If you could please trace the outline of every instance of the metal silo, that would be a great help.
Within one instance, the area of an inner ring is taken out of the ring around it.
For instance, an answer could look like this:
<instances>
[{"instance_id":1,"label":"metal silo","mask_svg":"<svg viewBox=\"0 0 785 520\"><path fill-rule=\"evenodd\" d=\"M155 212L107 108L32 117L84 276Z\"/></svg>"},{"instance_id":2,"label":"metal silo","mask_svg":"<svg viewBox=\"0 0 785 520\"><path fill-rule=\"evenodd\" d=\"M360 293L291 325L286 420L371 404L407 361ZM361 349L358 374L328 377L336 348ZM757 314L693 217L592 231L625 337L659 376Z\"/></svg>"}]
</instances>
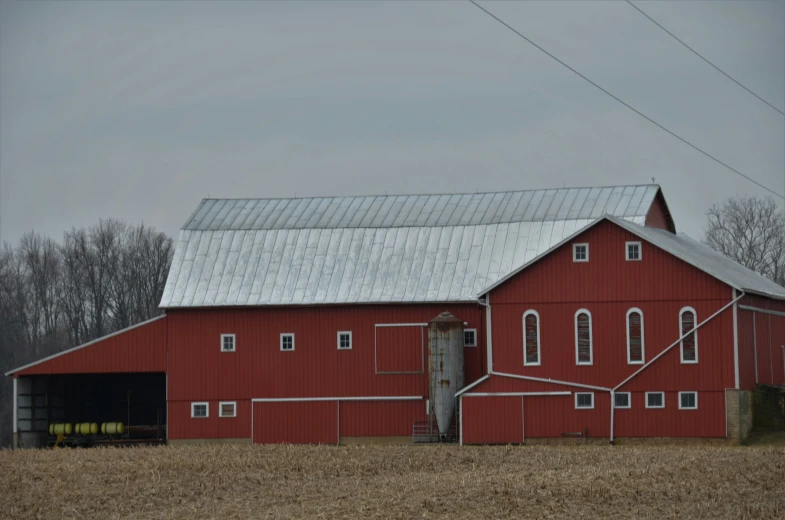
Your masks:
<instances>
[{"instance_id":1,"label":"metal silo","mask_svg":"<svg viewBox=\"0 0 785 520\"><path fill-rule=\"evenodd\" d=\"M431 413L436 419L439 431L442 436L448 433L455 411L455 393L464 386L464 339L463 322L450 313L445 311L433 319L429 324L429 374L431 409Z\"/></svg>"}]
</instances>

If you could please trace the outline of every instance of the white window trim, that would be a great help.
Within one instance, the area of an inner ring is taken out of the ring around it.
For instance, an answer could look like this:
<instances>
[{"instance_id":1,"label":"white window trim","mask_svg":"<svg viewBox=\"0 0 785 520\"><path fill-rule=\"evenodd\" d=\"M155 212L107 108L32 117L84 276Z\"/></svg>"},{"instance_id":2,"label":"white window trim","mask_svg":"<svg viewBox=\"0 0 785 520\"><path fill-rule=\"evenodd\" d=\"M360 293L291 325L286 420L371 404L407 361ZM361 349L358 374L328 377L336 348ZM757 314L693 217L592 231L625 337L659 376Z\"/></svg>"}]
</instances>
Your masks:
<instances>
[{"instance_id":1,"label":"white window trim","mask_svg":"<svg viewBox=\"0 0 785 520\"><path fill-rule=\"evenodd\" d=\"M665 392L660 391L657 391L653 392L646 392L645 395L646 403L645 401L646 406L644 406L648 409L664 409L665 407ZM649 395L653 395L654 394L658 394L662 395L662 406L650 406L649 403Z\"/></svg>"},{"instance_id":2,"label":"white window trim","mask_svg":"<svg viewBox=\"0 0 785 520\"><path fill-rule=\"evenodd\" d=\"M614 395L614 400L613 405L615 409L631 409L631 393L629 392L615 392ZM618 395L626 395L627 397L627 406L618 406L616 405L615 396L617 396Z\"/></svg>"},{"instance_id":3,"label":"white window trim","mask_svg":"<svg viewBox=\"0 0 785 520\"><path fill-rule=\"evenodd\" d=\"M589 262L589 244L587 243L574 243L572 248L573 254L573 262ZM576 256L576 249L580 246L585 246L586 254L586 258L584 259L577 259Z\"/></svg>"},{"instance_id":4,"label":"white window trim","mask_svg":"<svg viewBox=\"0 0 785 520\"><path fill-rule=\"evenodd\" d=\"M281 333L280 336L279 346L281 351L287 352L291 352L295 351L295 334L293 333ZM283 340L285 336L291 336L292 340L292 348L290 349L284 349L283 346Z\"/></svg>"},{"instance_id":5,"label":"white window trim","mask_svg":"<svg viewBox=\"0 0 785 520\"><path fill-rule=\"evenodd\" d=\"M540 330L540 316L536 310L527 310L523 315L522 321L523 333L523 354L524 366L541 366L541 353ZM526 357L526 326L525 324L527 315L534 315L537 320L537 362L527 362Z\"/></svg>"},{"instance_id":6,"label":"white window trim","mask_svg":"<svg viewBox=\"0 0 785 520\"><path fill-rule=\"evenodd\" d=\"M576 392L574 400L575 410L585 410L594 409L595 401L593 392ZM591 395L591 406L578 406L578 395Z\"/></svg>"},{"instance_id":7,"label":"white window trim","mask_svg":"<svg viewBox=\"0 0 785 520\"><path fill-rule=\"evenodd\" d=\"M220 334L220 351L226 353L236 352L236 334ZM224 338L232 338L232 349L228 350L224 349Z\"/></svg>"},{"instance_id":8,"label":"white window trim","mask_svg":"<svg viewBox=\"0 0 785 520\"><path fill-rule=\"evenodd\" d=\"M351 350L353 346L352 331L337 331L337 350ZM341 347L341 335L345 334L349 336L349 347Z\"/></svg>"},{"instance_id":9,"label":"white window trim","mask_svg":"<svg viewBox=\"0 0 785 520\"><path fill-rule=\"evenodd\" d=\"M236 401L220 401L218 409L220 418L233 418L237 417L237 412ZM223 415L223 405L225 405L230 403L233 407L233 415Z\"/></svg>"},{"instance_id":10,"label":"white window trim","mask_svg":"<svg viewBox=\"0 0 785 520\"><path fill-rule=\"evenodd\" d=\"M589 366L593 365L593 324L592 326L593 319L590 311L584 308L577 310L574 316L574 322L576 365L585 366ZM582 313L586 313L589 318L589 362L579 362L579 355L578 330L577 316Z\"/></svg>"},{"instance_id":11,"label":"white window trim","mask_svg":"<svg viewBox=\"0 0 785 520\"><path fill-rule=\"evenodd\" d=\"M201 419L205 418L209 418L209 402L192 402L191 405L191 418ZM199 417L195 416L195 407L200 405L204 405L206 409L206 415L203 417L199 416Z\"/></svg>"},{"instance_id":12,"label":"white window trim","mask_svg":"<svg viewBox=\"0 0 785 520\"><path fill-rule=\"evenodd\" d=\"M625 243L625 257L626 261L642 261L642 243L639 241L629 241ZM629 245L638 245L638 259L630 258L629 253Z\"/></svg>"},{"instance_id":13,"label":"white window trim","mask_svg":"<svg viewBox=\"0 0 785 520\"><path fill-rule=\"evenodd\" d=\"M466 328L465 330L464 328L464 333L469 331L473 332L474 336L474 343L472 344L466 344L464 339L464 347L471 347L469 348L477 347L477 329L475 328Z\"/></svg>"},{"instance_id":14,"label":"white window trim","mask_svg":"<svg viewBox=\"0 0 785 520\"><path fill-rule=\"evenodd\" d=\"M627 363L631 365L641 365L645 364L645 338L644 315L641 309L634 307L628 310L625 317L627 335L626 333L627 351ZM641 361L631 361L630 336L629 315L634 312L640 313L641 319L641 351L642 357Z\"/></svg>"},{"instance_id":15,"label":"white window trim","mask_svg":"<svg viewBox=\"0 0 785 520\"><path fill-rule=\"evenodd\" d=\"M684 360L684 348L683 341L680 341L680 360L682 364L697 364L699 359L698 334L698 330L693 331L695 346L695 360ZM682 315L686 312L692 312L694 317L693 322L694 324L693 329L698 325L697 317L697 313L694 308L688 306L681 309L679 313L679 326L680 336L683 336L687 331L682 331Z\"/></svg>"},{"instance_id":16,"label":"white window trim","mask_svg":"<svg viewBox=\"0 0 785 520\"><path fill-rule=\"evenodd\" d=\"M678 409L683 410L698 410L698 391L679 391L678 394ZM695 398L695 407L683 407L681 399L683 394L694 394Z\"/></svg>"}]
</instances>

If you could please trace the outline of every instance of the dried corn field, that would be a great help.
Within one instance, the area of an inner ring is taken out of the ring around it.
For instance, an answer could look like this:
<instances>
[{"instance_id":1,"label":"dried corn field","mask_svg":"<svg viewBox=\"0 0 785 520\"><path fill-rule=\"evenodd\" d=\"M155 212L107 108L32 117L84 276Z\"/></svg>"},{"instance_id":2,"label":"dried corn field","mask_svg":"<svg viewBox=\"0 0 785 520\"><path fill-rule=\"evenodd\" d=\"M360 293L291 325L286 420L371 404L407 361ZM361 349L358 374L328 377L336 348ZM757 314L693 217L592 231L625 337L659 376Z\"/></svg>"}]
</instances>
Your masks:
<instances>
[{"instance_id":1,"label":"dried corn field","mask_svg":"<svg viewBox=\"0 0 785 520\"><path fill-rule=\"evenodd\" d=\"M520 447L388 446L319 447L315 446L190 446L178 447L0 452L0 511L4 518L185 518L473 518L766 518L785 517L785 448L750 448L678 446L657 447L627 446Z\"/></svg>"}]
</instances>

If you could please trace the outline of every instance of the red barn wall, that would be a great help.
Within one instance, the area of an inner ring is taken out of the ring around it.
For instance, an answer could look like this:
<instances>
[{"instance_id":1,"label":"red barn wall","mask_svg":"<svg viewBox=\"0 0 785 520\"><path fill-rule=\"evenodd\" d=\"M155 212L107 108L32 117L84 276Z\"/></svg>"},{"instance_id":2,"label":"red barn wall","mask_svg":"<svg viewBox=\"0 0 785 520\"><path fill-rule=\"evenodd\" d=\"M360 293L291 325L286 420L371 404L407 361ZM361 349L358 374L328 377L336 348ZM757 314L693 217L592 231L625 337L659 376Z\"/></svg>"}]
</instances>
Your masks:
<instances>
[{"instance_id":1,"label":"red barn wall","mask_svg":"<svg viewBox=\"0 0 785 520\"><path fill-rule=\"evenodd\" d=\"M241 414L239 403L254 398L393 396L428 396L427 374L376 374L374 344L375 324L406 323L426 323L443 311L448 310L461 320L468 322L467 328L477 328L478 347L464 348L467 384L484 375L485 336L483 324L484 309L474 304L441 305L382 305L246 309L170 310L167 318L169 322L168 395L170 403L170 439L190 438L191 425L209 432L218 431L218 437L234 437L237 432L247 432L242 437L250 436L250 426L217 430L224 419L212 413L208 419L190 419L190 403L194 401L237 401L239 419ZM425 404L421 402L417 405L397 405L382 403L345 405L347 436L369 432L375 435L411 435L412 417L425 420ZM236 333L236 353L220 352L220 334ZM279 335L283 332L295 333L295 351L280 352ZM352 331L352 350L337 350L337 331ZM403 338L407 346L416 335L417 327L395 328L394 332L415 332L415 336ZM287 407L261 407L257 405L254 410L272 410L277 414ZM181 405L183 414L173 413ZM427 340L424 353L427 361ZM257 438L267 439L266 433Z\"/></svg>"},{"instance_id":2,"label":"red barn wall","mask_svg":"<svg viewBox=\"0 0 785 520\"><path fill-rule=\"evenodd\" d=\"M646 217L645 224L647 227L651 227L674 231L672 217L670 219L666 206L663 195L659 192L649 209Z\"/></svg>"},{"instance_id":3,"label":"red barn wall","mask_svg":"<svg viewBox=\"0 0 785 520\"><path fill-rule=\"evenodd\" d=\"M738 310L740 385L741 389L750 390L754 389L756 383L776 385L781 385L785 384L785 323L785 317L742 309ZM739 304L746 306L778 312L785 312L785 302L754 295L746 295ZM757 358L757 381L755 366Z\"/></svg>"},{"instance_id":4,"label":"red barn wall","mask_svg":"<svg viewBox=\"0 0 785 520\"><path fill-rule=\"evenodd\" d=\"M163 317L96 341L89 345L64 354L17 372L14 376L22 376L44 374L114 373L143 372L166 372L166 362L167 318Z\"/></svg>"}]
</instances>

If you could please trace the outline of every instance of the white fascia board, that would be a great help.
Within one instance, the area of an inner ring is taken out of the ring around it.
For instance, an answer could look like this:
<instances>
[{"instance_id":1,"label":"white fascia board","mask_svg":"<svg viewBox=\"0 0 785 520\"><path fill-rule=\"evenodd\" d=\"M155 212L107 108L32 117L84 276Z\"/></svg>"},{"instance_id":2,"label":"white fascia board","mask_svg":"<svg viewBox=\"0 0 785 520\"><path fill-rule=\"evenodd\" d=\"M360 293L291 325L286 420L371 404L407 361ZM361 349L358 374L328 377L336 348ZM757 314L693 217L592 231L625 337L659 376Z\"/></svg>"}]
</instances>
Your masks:
<instances>
[{"instance_id":1,"label":"white fascia board","mask_svg":"<svg viewBox=\"0 0 785 520\"><path fill-rule=\"evenodd\" d=\"M286 398L256 398L252 399L252 402L304 402L327 401L409 401L422 400L423 396L359 396L357 397L308 397Z\"/></svg>"}]
</instances>

